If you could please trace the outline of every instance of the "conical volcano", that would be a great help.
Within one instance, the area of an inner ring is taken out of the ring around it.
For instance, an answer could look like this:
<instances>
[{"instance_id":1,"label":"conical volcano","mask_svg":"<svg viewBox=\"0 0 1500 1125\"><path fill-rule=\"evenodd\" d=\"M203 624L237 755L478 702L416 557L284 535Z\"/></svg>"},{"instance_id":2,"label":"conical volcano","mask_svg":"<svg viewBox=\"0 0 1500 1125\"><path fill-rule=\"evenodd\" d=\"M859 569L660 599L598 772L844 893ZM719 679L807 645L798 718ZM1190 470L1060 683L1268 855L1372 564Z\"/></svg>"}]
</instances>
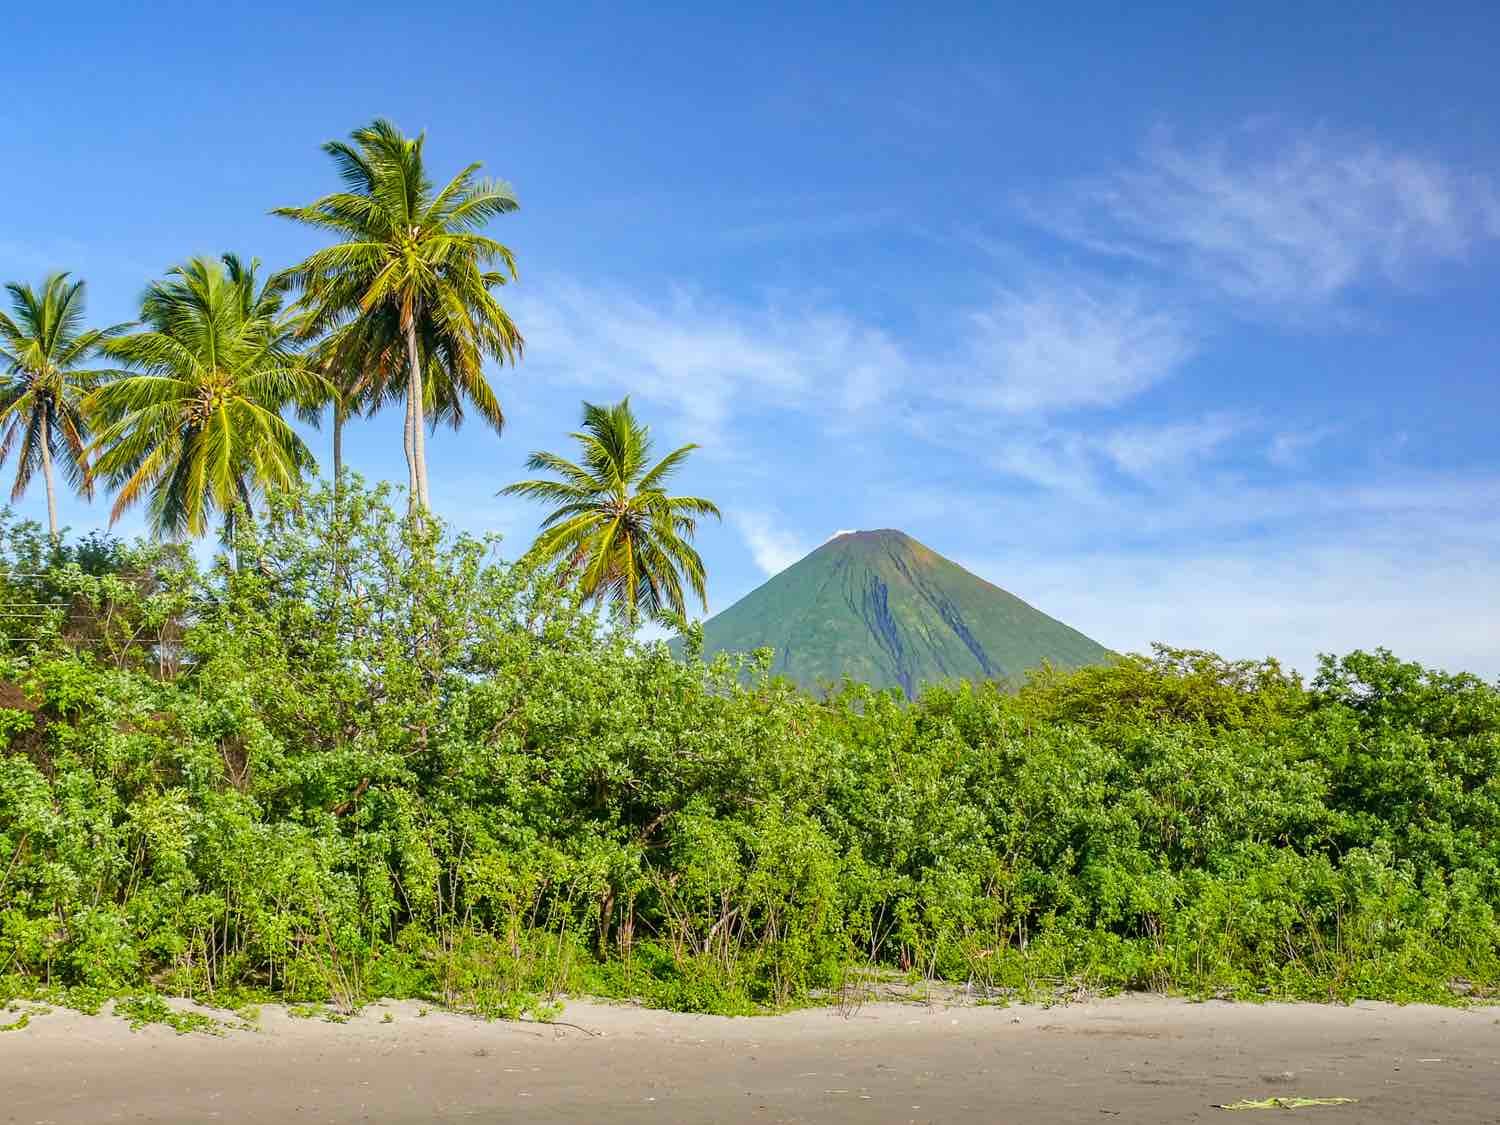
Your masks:
<instances>
[{"instance_id":1,"label":"conical volcano","mask_svg":"<svg viewBox=\"0 0 1500 1125\"><path fill-rule=\"evenodd\" d=\"M704 624L704 657L721 651L748 652L767 646L775 651L774 670L811 689L847 677L881 688L898 686L910 697L925 684L964 679L1017 680L1044 662L1070 668L1104 661L1110 654L1102 645L952 562L898 530L841 533Z\"/></svg>"}]
</instances>

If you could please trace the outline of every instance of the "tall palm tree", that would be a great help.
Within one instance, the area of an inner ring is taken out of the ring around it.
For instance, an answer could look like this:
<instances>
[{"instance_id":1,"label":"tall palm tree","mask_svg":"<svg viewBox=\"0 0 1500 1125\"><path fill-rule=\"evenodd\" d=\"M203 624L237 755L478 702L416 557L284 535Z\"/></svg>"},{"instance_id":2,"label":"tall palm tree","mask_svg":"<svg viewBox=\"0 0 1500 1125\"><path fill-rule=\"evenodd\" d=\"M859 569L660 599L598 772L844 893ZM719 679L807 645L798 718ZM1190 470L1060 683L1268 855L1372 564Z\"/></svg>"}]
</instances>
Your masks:
<instances>
[{"instance_id":1,"label":"tall palm tree","mask_svg":"<svg viewBox=\"0 0 1500 1125\"><path fill-rule=\"evenodd\" d=\"M152 530L161 536L202 535L215 512L232 521L237 510L248 512L264 490L292 487L314 463L311 453L282 415L287 408L305 410L326 397L326 383L297 356L294 338L295 320L283 310L284 287L276 281L257 284L257 264L226 255L219 260L194 257L148 288L141 305L143 330L106 343L105 352L139 372L106 383L91 393L84 406L97 420L95 476L104 477L118 490L111 520L146 497Z\"/></svg>"},{"instance_id":2,"label":"tall palm tree","mask_svg":"<svg viewBox=\"0 0 1500 1125\"><path fill-rule=\"evenodd\" d=\"M469 165L437 192L424 167L422 135L409 139L388 121L379 120L350 134L352 143L333 141L324 145L346 187L306 206L278 208L274 213L335 233L342 241L314 253L285 275L301 292L309 317L305 330L319 334L358 322L359 348L381 380L372 390L372 402L405 398L404 444L413 504L429 509L424 428L430 413L458 424L465 398L497 432L503 425L503 412L482 371L485 357L514 362L524 347L522 335L491 291L516 277L514 256L506 246L477 232L490 218L517 210L518 202L507 184L476 178L480 164Z\"/></svg>"},{"instance_id":3,"label":"tall palm tree","mask_svg":"<svg viewBox=\"0 0 1500 1125\"><path fill-rule=\"evenodd\" d=\"M55 542L60 535L53 468L56 461L73 487L92 499L86 452L90 427L80 404L88 392L113 373L83 366L98 355L101 344L125 329L122 325L101 329L84 329L85 281L71 281L66 272L47 276L39 292L26 284L8 283L12 314L0 313L0 366L5 373L0 385L0 466L19 442L12 500L20 500L39 466L45 483L50 535Z\"/></svg>"},{"instance_id":4,"label":"tall palm tree","mask_svg":"<svg viewBox=\"0 0 1500 1125\"><path fill-rule=\"evenodd\" d=\"M501 490L501 494L526 496L554 505L532 550L532 558L561 563L576 576L584 598L620 602L632 626L645 618L661 619L667 609L678 615L685 613L684 578L706 611L706 577L702 559L690 544L700 516L721 517L718 507L704 498L667 496L662 487L698 445L683 445L651 466L652 445L648 428L637 421L627 399L608 407L584 403L582 431L571 434L581 445L581 465L549 452L535 451L526 462L529 470L550 472L561 480L538 479L518 482Z\"/></svg>"}]
</instances>

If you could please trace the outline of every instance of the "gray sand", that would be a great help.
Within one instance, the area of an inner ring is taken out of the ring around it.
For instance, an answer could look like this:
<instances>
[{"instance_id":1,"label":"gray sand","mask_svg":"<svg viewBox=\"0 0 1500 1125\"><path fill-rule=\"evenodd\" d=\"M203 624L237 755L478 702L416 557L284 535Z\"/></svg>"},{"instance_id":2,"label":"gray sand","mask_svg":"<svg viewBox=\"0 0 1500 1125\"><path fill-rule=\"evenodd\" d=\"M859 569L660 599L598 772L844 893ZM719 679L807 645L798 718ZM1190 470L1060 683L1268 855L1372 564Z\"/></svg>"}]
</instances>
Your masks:
<instances>
[{"instance_id":1,"label":"gray sand","mask_svg":"<svg viewBox=\"0 0 1500 1125\"><path fill-rule=\"evenodd\" d=\"M1049 1009L871 1005L849 1018L823 1009L755 1020L689 1016L585 1003L569 1003L563 1018L586 1029L478 1021L403 1004L373 1007L345 1025L289 1018L280 1008L265 1008L258 1032L180 1036L158 1025L133 1033L122 1021L55 1010L0 1038L0 1121L22 1125L95 1125L102 1122L390 1123L461 1122L828 1122L966 1122L1003 1123L1239 1121L1213 1104L1276 1095L1357 1097L1358 1104L1298 1110L1298 1120L1363 1122L1500 1122L1500 1010L1358 1005L1353 1007L1199 1004L1148 997L1128 997Z\"/></svg>"}]
</instances>

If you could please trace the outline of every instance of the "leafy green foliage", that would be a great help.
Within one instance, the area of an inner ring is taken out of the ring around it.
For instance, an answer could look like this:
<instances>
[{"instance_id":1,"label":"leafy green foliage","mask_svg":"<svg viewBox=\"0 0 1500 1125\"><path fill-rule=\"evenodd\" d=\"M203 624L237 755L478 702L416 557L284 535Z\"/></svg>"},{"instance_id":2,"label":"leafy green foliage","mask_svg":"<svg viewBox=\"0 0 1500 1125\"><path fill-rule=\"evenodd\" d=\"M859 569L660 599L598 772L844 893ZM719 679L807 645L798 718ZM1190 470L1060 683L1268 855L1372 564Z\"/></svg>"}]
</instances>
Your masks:
<instances>
[{"instance_id":1,"label":"leafy green foliage","mask_svg":"<svg viewBox=\"0 0 1500 1125\"><path fill-rule=\"evenodd\" d=\"M90 577L70 559L48 580L122 622L178 621L182 636L122 648L107 630L67 630L65 615L10 625L0 670L0 998L143 996L141 1015L162 1016L150 990L237 1002L247 994L315 1005L339 1017L372 996L413 997L492 1015L547 1012L560 995L590 990L684 1009L741 1012L833 995L854 976L885 971L964 983L980 996L1133 987L1252 998L1445 1000L1495 994L1500 974L1500 691L1471 677L1439 675L1378 651L1328 660L1309 685L1277 667L1166 649L1079 672L1040 674L1015 694L993 685L931 688L914 701L856 686L819 701L769 673L770 656L682 660L609 627L532 568L500 563L493 544L395 515L385 495L348 480L342 491L278 500L214 567L127 550L116 574ZM156 567L150 584L120 579Z\"/></svg>"},{"instance_id":2,"label":"leafy green foliage","mask_svg":"<svg viewBox=\"0 0 1500 1125\"><path fill-rule=\"evenodd\" d=\"M115 1002L114 1009L115 1014L127 1020L134 1031L153 1024L169 1027L180 1035L198 1032L213 1035L222 1035L226 1027L218 1020L201 1012L185 1011L173 1007L159 995L149 993L123 997Z\"/></svg>"},{"instance_id":3,"label":"leafy green foliage","mask_svg":"<svg viewBox=\"0 0 1500 1125\"><path fill-rule=\"evenodd\" d=\"M720 517L718 506L700 497L667 496L664 485L697 446L690 444L676 449L653 465L649 428L636 419L627 398L610 408L584 403L583 429L573 434L582 449L582 465L552 453L536 451L528 459L528 470L549 472L562 479L538 479L514 483L500 491L546 502L553 507L531 552L542 561L561 563L563 575L574 578L583 597L620 604L632 626L642 619L682 619L686 612L683 579L706 609L706 576L702 559L691 544L700 517Z\"/></svg>"}]
</instances>

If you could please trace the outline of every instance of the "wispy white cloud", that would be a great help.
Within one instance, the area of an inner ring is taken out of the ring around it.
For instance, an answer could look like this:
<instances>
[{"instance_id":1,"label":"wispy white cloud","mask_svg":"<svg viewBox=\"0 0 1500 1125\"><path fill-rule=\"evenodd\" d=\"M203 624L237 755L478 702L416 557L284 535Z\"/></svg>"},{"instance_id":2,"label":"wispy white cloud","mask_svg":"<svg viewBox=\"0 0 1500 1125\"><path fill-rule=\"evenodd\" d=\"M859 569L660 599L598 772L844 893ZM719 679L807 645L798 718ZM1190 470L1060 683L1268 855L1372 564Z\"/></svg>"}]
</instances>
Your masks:
<instances>
[{"instance_id":1,"label":"wispy white cloud","mask_svg":"<svg viewBox=\"0 0 1500 1125\"><path fill-rule=\"evenodd\" d=\"M1199 419L1168 424L1132 426L1114 429L1103 436L1098 446L1122 471L1138 477L1149 477L1164 470L1177 470L1214 452L1245 428L1245 420L1226 414L1211 414Z\"/></svg>"},{"instance_id":2,"label":"wispy white cloud","mask_svg":"<svg viewBox=\"0 0 1500 1125\"><path fill-rule=\"evenodd\" d=\"M1456 671L1465 670L1500 678L1500 647L1496 644L1493 618L1475 608L1485 604L1500 578L1500 563L1494 553L1456 542L1413 553L1377 536L1357 536L1263 549L1189 550L1145 557L1127 553L1088 553L1067 558L1014 555L1003 559L964 559L965 565L1118 651L1146 651L1152 642L1207 649L1235 658L1276 656L1305 674L1315 671L1318 655L1387 646L1401 656Z\"/></svg>"},{"instance_id":3,"label":"wispy white cloud","mask_svg":"<svg viewBox=\"0 0 1500 1125\"><path fill-rule=\"evenodd\" d=\"M1040 427L1015 429L984 435L973 431L971 448L984 450L980 455L981 462L994 472L1026 482L1046 492L1055 492L1080 501L1098 496L1099 482L1095 466L1094 445L1081 433Z\"/></svg>"},{"instance_id":4,"label":"wispy white cloud","mask_svg":"<svg viewBox=\"0 0 1500 1125\"><path fill-rule=\"evenodd\" d=\"M1185 489L1164 505L1158 496L1116 492L1101 499L1013 495L1001 505L978 496L897 496L913 533L974 571L1117 650L1143 651L1153 642L1211 649L1235 657L1279 656L1304 672L1315 669L1317 654L1385 645L1404 657L1500 677L1500 638L1489 606L1500 569L1500 476L1387 477L1361 483L1269 487L1227 480ZM992 513L1003 505L1005 524L996 529ZM964 549L963 542L990 544L977 551Z\"/></svg>"},{"instance_id":5,"label":"wispy white cloud","mask_svg":"<svg viewBox=\"0 0 1500 1125\"><path fill-rule=\"evenodd\" d=\"M969 374L954 380L953 390L971 404L1020 413L1118 404L1169 376L1194 353L1195 343L1187 321L1139 290L1040 280L1021 290L1003 293L987 308L970 314L969 334L961 340L961 365Z\"/></svg>"},{"instance_id":6,"label":"wispy white cloud","mask_svg":"<svg viewBox=\"0 0 1500 1125\"><path fill-rule=\"evenodd\" d=\"M732 415L738 420L761 411L794 410L817 415L824 430L846 429L899 394L905 403L1020 416L1119 404L1173 374L1197 347L1185 318L1135 289L1034 276L979 307L954 315L947 345L918 351L862 319L802 296L758 303L714 302L680 289L641 296L564 281L544 282L512 300L513 310L527 327L527 368L551 381L564 380L600 393L633 393L673 407L699 436L716 438Z\"/></svg>"},{"instance_id":7,"label":"wispy white cloud","mask_svg":"<svg viewBox=\"0 0 1500 1125\"><path fill-rule=\"evenodd\" d=\"M1299 468L1304 464L1310 452L1339 433L1339 427L1331 425L1320 425L1299 429L1287 430L1274 434L1266 450L1267 459L1272 465L1285 470Z\"/></svg>"},{"instance_id":8,"label":"wispy white cloud","mask_svg":"<svg viewBox=\"0 0 1500 1125\"><path fill-rule=\"evenodd\" d=\"M1415 474L1396 470L1367 481L1249 480L1234 474L1183 474L1171 491L1129 489L1055 490L1030 493L1011 491L998 498L991 482L980 482L969 489L889 489L893 518L930 519L937 515L953 524L955 534L994 536L997 529L1005 540L1064 555L1093 550L1103 541L1141 551L1148 559L1182 542L1230 543L1247 536L1246 550L1255 550L1259 536L1278 549L1312 536L1380 536L1390 550L1414 553L1424 544L1441 540L1481 545L1500 554L1500 475ZM995 527L994 511L1004 509L1004 523Z\"/></svg>"},{"instance_id":9,"label":"wispy white cloud","mask_svg":"<svg viewBox=\"0 0 1500 1125\"><path fill-rule=\"evenodd\" d=\"M745 542L757 567L768 576L778 573L804 557L810 548L801 536L780 526L773 515L764 511L742 510L730 516Z\"/></svg>"},{"instance_id":10,"label":"wispy white cloud","mask_svg":"<svg viewBox=\"0 0 1500 1125\"><path fill-rule=\"evenodd\" d=\"M1298 132L1261 124L1241 129L1214 144L1184 145L1162 131L1151 139L1132 166L1074 186L1057 200L1028 202L1029 213L1063 237L1106 254L1119 255L1189 276L1232 298L1285 309L1326 305L1354 288L1377 281L1407 285L1430 265L1463 258L1477 244L1500 235L1493 182L1459 171L1438 160L1323 130Z\"/></svg>"},{"instance_id":11,"label":"wispy white cloud","mask_svg":"<svg viewBox=\"0 0 1500 1125\"><path fill-rule=\"evenodd\" d=\"M1111 488L1105 470L1111 469L1146 482L1162 482L1187 488L1182 472L1214 461L1239 437L1254 430L1255 420L1221 411L1181 421L1109 427L1095 423L1086 427L1070 426L1043 418L1013 419L950 412L937 417L927 415L907 425L908 432L933 445L963 454L992 472L1080 502L1107 503Z\"/></svg>"},{"instance_id":12,"label":"wispy white cloud","mask_svg":"<svg viewBox=\"0 0 1500 1125\"><path fill-rule=\"evenodd\" d=\"M750 304L715 303L683 289L644 298L613 290L554 280L515 298L511 304L527 332L527 368L547 377L608 393L631 392L671 406L703 437L717 437L731 414L739 419L761 410L802 406L810 402L856 412L875 406L903 377L905 360L885 332L840 313L823 311L802 302Z\"/></svg>"}]
</instances>

